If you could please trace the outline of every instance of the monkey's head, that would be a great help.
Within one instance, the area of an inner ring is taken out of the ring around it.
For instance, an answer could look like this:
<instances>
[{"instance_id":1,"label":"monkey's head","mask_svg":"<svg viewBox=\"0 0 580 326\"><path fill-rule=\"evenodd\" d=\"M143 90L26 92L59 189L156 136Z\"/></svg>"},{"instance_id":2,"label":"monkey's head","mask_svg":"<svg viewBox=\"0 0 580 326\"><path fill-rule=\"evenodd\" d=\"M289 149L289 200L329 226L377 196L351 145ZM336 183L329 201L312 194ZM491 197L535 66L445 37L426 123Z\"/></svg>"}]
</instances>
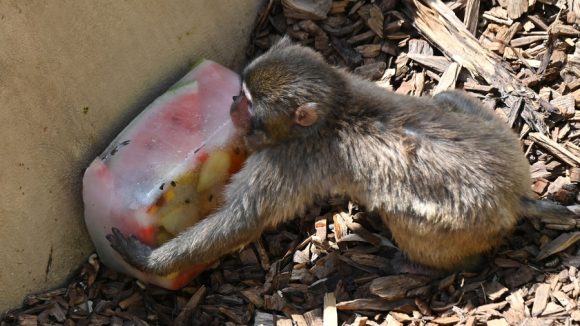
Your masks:
<instances>
[{"instance_id":1,"label":"monkey's head","mask_svg":"<svg viewBox=\"0 0 580 326\"><path fill-rule=\"evenodd\" d=\"M344 84L343 77L337 70L326 63L320 54L308 48L292 43L288 37L284 37L266 53L257 58L246 67L242 75L242 92L236 96L230 110L230 114L233 122L236 127L244 130L247 136L260 135L263 143L275 143L287 140L307 137L314 134L326 124L329 115L333 110L337 110L341 104L343 96Z\"/></svg>"}]
</instances>

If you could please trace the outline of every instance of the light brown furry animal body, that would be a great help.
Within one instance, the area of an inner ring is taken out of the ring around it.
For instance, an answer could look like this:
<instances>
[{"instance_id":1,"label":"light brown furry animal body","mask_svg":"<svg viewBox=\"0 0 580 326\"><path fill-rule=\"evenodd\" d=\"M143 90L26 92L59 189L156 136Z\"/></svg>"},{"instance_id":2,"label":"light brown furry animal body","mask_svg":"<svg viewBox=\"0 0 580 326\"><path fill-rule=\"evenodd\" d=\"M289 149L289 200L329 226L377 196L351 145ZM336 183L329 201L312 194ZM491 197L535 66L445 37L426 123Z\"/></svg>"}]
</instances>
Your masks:
<instances>
[{"instance_id":1,"label":"light brown furry animal body","mask_svg":"<svg viewBox=\"0 0 580 326\"><path fill-rule=\"evenodd\" d=\"M166 273L185 265L211 261L258 238L265 228L277 225L298 216L317 199L337 195L349 197L379 216L390 229L400 248L414 261L440 270L454 270L468 267L473 258L497 245L523 215L573 215L565 207L531 200L529 168L514 133L478 102L460 91L445 92L433 97L409 97L386 91L371 82L326 64L321 56L310 49L295 45L284 39L246 68L243 75L243 90L231 108L233 122L245 132L247 141L255 150L239 173L235 175L225 194L226 201L222 208L174 239L153 250L132 237L126 238L116 230L109 238L113 246L132 264L146 271Z\"/></svg>"}]
</instances>

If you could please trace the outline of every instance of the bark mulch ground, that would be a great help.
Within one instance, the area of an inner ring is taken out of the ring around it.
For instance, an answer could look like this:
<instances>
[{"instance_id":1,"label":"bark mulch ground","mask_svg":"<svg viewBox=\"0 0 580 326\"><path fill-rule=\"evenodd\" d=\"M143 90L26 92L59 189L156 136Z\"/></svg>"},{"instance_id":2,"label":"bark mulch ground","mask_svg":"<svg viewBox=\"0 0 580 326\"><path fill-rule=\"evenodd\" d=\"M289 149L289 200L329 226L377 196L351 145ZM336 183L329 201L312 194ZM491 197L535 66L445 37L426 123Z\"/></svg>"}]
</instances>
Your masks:
<instances>
[{"instance_id":1,"label":"bark mulch ground","mask_svg":"<svg viewBox=\"0 0 580 326\"><path fill-rule=\"evenodd\" d=\"M2 316L0 325L235 325L239 324L292 325L569 325L580 323L578 300L580 293L580 219L524 219L501 247L488 255L485 269L478 273L457 273L441 279L432 279L415 275L393 275L393 267L399 254L387 231L356 204L332 198L315 206L305 216L262 236L260 241L235 254L227 256L181 291L169 291L146 285L107 269L93 254L65 286L52 291L27 296L21 307ZM522 149L530 163L533 180L532 188L539 198L556 201L577 210L580 175L580 111L576 112L580 102L580 0L462 0L443 2L436 0L318 0L282 0L266 2L258 17L248 52L249 58L262 53L283 33L319 51L332 63L344 67L375 81L385 89L416 96L433 94L451 88L465 89L479 98L521 136Z\"/></svg>"}]
</instances>

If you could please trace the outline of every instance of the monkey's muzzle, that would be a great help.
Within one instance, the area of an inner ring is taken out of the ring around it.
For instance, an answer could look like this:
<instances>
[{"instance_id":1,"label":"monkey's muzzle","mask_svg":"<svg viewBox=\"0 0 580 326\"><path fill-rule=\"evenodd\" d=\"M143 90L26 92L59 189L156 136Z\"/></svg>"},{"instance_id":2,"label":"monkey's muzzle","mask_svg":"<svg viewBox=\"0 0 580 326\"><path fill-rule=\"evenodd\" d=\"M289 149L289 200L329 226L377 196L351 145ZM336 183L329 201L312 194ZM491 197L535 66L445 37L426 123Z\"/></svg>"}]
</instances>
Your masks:
<instances>
[{"instance_id":1,"label":"monkey's muzzle","mask_svg":"<svg viewBox=\"0 0 580 326\"><path fill-rule=\"evenodd\" d=\"M250 113L251 102L247 98L243 92L241 92L240 95L233 97L233 102L230 108L230 116L233 123L235 127L244 130L249 131L251 124L251 111Z\"/></svg>"}]
</instances>

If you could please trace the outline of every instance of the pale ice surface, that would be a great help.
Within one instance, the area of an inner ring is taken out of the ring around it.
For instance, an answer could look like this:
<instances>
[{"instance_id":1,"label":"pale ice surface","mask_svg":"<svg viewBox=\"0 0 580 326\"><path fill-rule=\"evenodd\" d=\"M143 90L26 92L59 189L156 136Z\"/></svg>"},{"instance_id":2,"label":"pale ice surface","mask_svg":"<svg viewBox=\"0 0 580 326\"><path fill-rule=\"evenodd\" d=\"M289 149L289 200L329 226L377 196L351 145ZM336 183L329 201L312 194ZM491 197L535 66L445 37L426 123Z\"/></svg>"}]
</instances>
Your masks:
<instances>
[{"instance_id":1,"label":"pale ice surface","mask_svg":"<svg viewBox=\"0 0 580 326\"><path fill-rule=\"evenodd\" d=\"M153 220L146 211L159 197L167 186L186 172L195 169L197 158L200 154L225 145L235 133L229 115L229 110L233 96L240 92L240 80L237 74L214 62L205 59L165 93L159 97L144 110L117 136L103 153L95 159L86 171L83 180L83 198L85 205L85 220L90 234L101 260L111 268L124 272L146 281L162 286L169 287L167 279L143 274L127 265L116 252L111 249L105 237L114 226L126 233L130 233L137 227L143 228L153 224Z\"/></svg>"}]
</instances>

